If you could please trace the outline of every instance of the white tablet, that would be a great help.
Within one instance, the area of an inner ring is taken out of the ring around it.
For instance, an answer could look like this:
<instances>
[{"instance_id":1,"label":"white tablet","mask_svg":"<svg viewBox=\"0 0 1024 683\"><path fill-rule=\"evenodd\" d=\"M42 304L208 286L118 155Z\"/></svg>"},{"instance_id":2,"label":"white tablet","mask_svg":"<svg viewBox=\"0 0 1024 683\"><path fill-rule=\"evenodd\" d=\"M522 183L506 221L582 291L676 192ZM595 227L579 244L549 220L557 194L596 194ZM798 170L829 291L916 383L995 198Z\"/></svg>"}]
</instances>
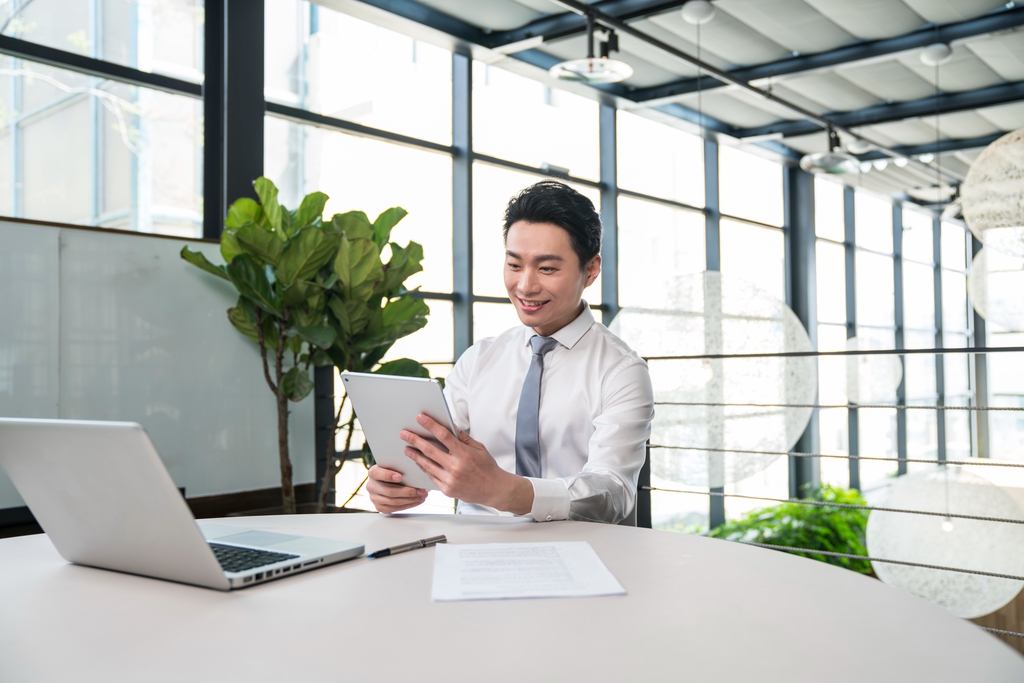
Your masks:
<instances>
[{"instance_id":1,"label":"white tablet","mask_svg":"<svg viewBox=\"0 0 1024 683\"><path fill-rule=\"evenodd\" d=\"M345 371L341 376L359 422L376 462L383 467L400 472L403 476L402 484L430 490L438 489L429 478L403 451L409 445L398 436L405 429L429 439L445 451L432 435L416 422L416 416L424 413L456 434L456 429L448 408L440 383L433 379L349 372Z\"/></svg>"}]
</instances>

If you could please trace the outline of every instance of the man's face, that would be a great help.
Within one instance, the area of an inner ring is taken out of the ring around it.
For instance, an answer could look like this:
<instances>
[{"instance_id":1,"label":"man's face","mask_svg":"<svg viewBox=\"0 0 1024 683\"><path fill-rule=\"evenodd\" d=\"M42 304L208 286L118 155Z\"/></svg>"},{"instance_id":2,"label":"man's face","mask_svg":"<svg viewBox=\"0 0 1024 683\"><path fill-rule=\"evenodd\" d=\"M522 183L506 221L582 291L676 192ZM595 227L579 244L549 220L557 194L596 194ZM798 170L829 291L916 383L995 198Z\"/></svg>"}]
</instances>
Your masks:
<instances>
[{"instance_id":1,"label":"man's face","mask_svg":"<svg viewBox=\"0 0 1024 683\"><path fill-rule=\"evenodd\" d=\"M594 282L600 272L601 259L598 254L582 269L578 257L572 248L568 232L560 227L550 223L533 223L519 221L510 226L507 234L504 278L506 289L522 323L532 328L540 336L549 336L571 322L579 315L582 294L585 288Z\"/></svg>"}]
</instances>

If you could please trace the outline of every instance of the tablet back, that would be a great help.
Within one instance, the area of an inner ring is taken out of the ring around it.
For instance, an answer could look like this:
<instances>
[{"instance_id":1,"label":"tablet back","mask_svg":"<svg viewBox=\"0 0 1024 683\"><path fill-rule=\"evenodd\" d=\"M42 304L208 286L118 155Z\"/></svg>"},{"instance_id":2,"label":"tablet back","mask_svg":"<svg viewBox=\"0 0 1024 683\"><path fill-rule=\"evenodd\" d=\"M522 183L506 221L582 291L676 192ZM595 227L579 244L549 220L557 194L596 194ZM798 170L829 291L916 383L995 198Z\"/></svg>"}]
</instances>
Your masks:
<instances>
[{"instance_id":1,"label":"tablet back","mask_svg":"<svg viewBox=\"0 0 1024 683\"><path fill-rule=\"evenodd\" d=\"M401 473L405 485L432 490L438 489L424 472L403 453L407 445L398 434L405 429L436 442L433 436L416 422L416 417L422 412L455 433L455 428L440 383L431 379L361 373L343 372L341 376L363 432L378 464Z\"/></svg>"}]
</instances>

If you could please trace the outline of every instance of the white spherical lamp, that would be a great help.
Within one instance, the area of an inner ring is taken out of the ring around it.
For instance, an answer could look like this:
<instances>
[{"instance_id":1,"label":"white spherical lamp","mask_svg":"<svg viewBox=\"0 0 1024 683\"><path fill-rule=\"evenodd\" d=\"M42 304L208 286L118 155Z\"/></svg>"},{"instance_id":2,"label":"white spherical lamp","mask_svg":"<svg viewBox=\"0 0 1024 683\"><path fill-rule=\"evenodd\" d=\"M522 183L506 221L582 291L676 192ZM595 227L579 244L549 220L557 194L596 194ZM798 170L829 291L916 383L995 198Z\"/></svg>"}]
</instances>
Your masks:
<instances>
[{"instance_id":1,"label":"white spherical lamp","mask_svg":"<svg viewBox=\"0 0 1024 683\"><path fill-rule=\"evenodd\" d=\"M986 247L1014 256L1024 257L1024 128L1003 136L988 146L973 163L961 188L961 205L965 221L972 232Z\"/></svg>"},{"instance_id":2,"label":"white spherical lamp","mask_svg":"<svg viewBox=\"0 0 1024 683\"><path fill-rule=\"evenodd\" d=\"M710 21L714 18L716 11L712 3L706 0L690 0L682 7L682 15L685 21L693 25L701 25Z\"/></svg>"}]
</instances>

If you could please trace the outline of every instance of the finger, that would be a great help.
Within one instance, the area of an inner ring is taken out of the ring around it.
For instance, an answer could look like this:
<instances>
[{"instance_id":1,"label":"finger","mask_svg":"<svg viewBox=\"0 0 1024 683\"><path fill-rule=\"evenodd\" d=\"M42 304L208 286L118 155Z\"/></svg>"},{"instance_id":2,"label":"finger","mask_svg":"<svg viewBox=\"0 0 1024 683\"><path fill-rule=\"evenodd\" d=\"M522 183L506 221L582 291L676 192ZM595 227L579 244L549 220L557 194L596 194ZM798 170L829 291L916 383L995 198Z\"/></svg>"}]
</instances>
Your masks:
<instances>
[{"instance_id":1,"label":"finger","mask_svg":"<svg viewBox=\"0 0 1024 683\"><path fill-rule=\"evenodd\" d=\"M401 438L407 442L410 446L421 454L439 463L443 464L448 463L449 453L440 449L432 442L412 432L405 430L400 433Z\"/></svg>"},{"instance_id":2,"label":"finger","mask_svg":"<svg viewBox=\"0 0 1024 683\"><path fill-rule=\"evenodd\" d=\"M385 482L402 482L402 476L400 472L388 469L375 464L370 469L368 473L370 479Z\"/></svg>"},{"instance_id":3,"label":"finger","mask_svg":"<svg viewBox=\"0 0 1024 683\"><path fill-rule=\"evenodd\" d=\"M376 495L388 498L394 500L399 500L426 496L426 490L407 486L371 480L367 484L367 491L372 495Z\"/></svg>"},{"instance_id":4,"label":"finger","mask_svg":"<svg viewBox=\"0 0 1024 683\"><path fill-rule=\"evenodd\" d=\"M427 415L421 414L416 417L418 423L429 431L444 445L450 450L458 441L449 430Z\"/></svg>"},{"instance_id":5,"label":"finger","mask_svg":"<svg viewBox=\"0 0 1024 683\"><path fill-rule=\"evenodd\" d=\"M406 455L411 458L420 469L440 488L444 488L444 479L447 474L444 468L437 464L435 461L414 449L406 448Z\"/></svg>"},{"instance_id":6,"label":"finger","mask_svg":"<svg viewBox=\"0 0 1024 683\"><path fill-rule=\"evenodd\" d=\"M418 500L413 502L399 505L383 503L379 504L375 502L374 504L376 509L381 513L388 514L405 510L416 507L422 503L422 501Z\"/></svg>"}]
</instances>

